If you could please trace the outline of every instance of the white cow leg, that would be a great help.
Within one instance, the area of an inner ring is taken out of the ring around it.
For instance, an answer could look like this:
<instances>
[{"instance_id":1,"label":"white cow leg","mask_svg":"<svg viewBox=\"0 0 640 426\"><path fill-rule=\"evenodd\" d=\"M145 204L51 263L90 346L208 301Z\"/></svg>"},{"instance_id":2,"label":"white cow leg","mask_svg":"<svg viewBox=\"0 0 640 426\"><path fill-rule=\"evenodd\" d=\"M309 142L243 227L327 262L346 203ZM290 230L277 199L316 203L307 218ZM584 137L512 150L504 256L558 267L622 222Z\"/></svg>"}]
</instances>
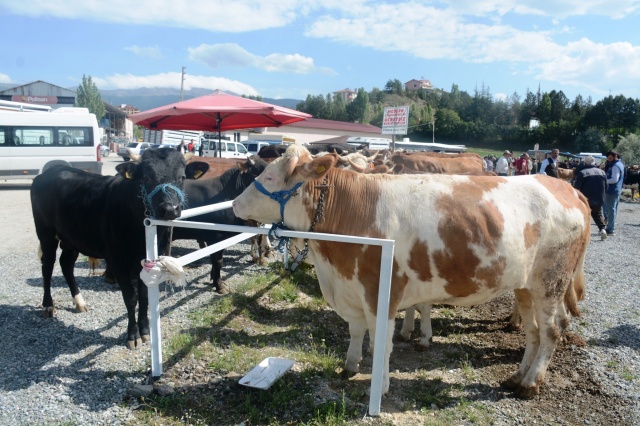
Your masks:
<instances>
[{"instance_id":1,"label":"white cow leg","mask_svg":"<svg viewBox=\"0 0 640 426\"><path fill-rule=\"evenodd\" d=\"M516 331L521 329L522 327L522 321L521 321L517 298L514 302L514 304L512 314L509 320L508 327L509 331L510 330Z\"/></svg>"},{"instance_id":2,"label":"white cow leg","mask_svg":"<svg viewBox=\"0 0 640 426\"><path fill-rule=\"evenodd\" d=\"M250 252L252 259L253 263L258 263L260 256L259 250L258 235L250 238L251 245L250 248Z\"/></svg>"},{"instance_id":3,"label":"white cow leg","mask_svg":"<svg viewBox=\"0 0 640 426\"><path fill-rule=\"evenodd\" d=\"M508 389L518 389L537 355L540 344L540 335L535 317L533 300L529 291L521 289L514 291L516 302L519 308L525 334L526 341L525 346L525 353L517 371L508 379L501 384Z\"/></svg>"},{"instance_id":4,"label":"white cow leg","mask_svg":"<svg viewBox=\"0 0 640 426\"><path fill-rule=\"evenodd\" d=\"M420 314L420 337L418 340L418 345L426 349L429 346L433 336L430 317L432 305L424 303L412 306L406 309L402 327L400 334L401 338L406 341L410 341L411 335L415 328L415 311L418 310Z\"/></svg>"},{"instance_id":5,"label":"white cow leg","mask_svg":"<svg viewBox=\"0 0 640 426\"><path fill-rule=\"evenodd\" d=\"M556 318L558 302L563 303L556 300L547 300L534 304L535 314L539 330L539 338L540 342L536 357L516 392L517 396L524 398L531 398L538 395L540 386L544 381L547 369L554 352L560 339L560 332L556 323Z\"/></svg>"},{"instance_id":6,"label":"white cow leg","mask_svg":"<svg viewBox=\"0 0 640 426\"><path fill-rule=\"evenodd\" d=\"M361 319L350 319L348 323L349 325L350 340L345 367L348 372L353 373L359 372L359 365L362 360L362 351L364 336L367 330L367 323L364 317Z\"/></svg>"},{"instance_id":7,"label":"white cow leg","mask_svg":"<svg viewBox=\"0 0 640 426\"><path fill-rule=\"evenodd\" d=\"M420 313L421 320L420 323L421 324L420 335L421 336L418 340L418 345L424 348L428 348L433 336L431 322L430 318L432 306L431 304L426 304L422 304L416 305L416 307Z\"/></svg>"},{"instance_id":8,"label":"white cow leg","mask_svg":"<svg viewBox=\"0 0 640 426\"><path fill-rule=\"evenodd\" d=\"M411 333L415 330L415 307L411 306L406 309L400 333L401 338L405 341L409 341L411 337Z\"/></svg>"},{"instance_id":9,"label":"white cow leg","mask_svg":"<svg viewBox=\"0 0 640 426\"><path fill-rule=\"evenodd\" d=\"M556 320L556 324L561 334L563 334L565 330L570 324L570 318L564 303L562 303L557 307Z\"/></svg>"}]
</instances>

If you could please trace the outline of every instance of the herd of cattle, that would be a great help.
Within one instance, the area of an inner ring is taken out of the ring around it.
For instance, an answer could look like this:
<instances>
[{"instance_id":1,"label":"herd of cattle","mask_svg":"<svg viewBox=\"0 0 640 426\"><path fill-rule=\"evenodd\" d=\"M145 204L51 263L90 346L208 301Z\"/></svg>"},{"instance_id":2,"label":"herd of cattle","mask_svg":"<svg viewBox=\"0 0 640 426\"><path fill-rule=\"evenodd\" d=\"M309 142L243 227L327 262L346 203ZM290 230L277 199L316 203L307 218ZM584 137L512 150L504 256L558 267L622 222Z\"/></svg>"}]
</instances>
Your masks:
<instances>
[{"instance_id":1,"label":"herd of cattle","mask_svg":"<svg viewBox=\"0 0 640 426\"><path fill-rule=\"evenodd\" d=\"M52 168L35 179L31 191L33 215L42 250L43 306L46 315L53 316L54 306L49 287L58 245L61 249L60 265L78 311L87 310L72 273L78 253L105 260L122 292L128 315L127 344L133 350L149 339L147 288L138 277L145 254L144 217L170 220L180 217L181 209L233 200L233 209L195 217L194 221L234 224L283 222L290 229L307 232L314 225L317 232L395 239L391 296L386 344L383 392L389 389L389 358L392 348L393 324L398 310L408 309L401 336L408 337L413 327L413 308L421 311L421 345L428 345L431 334L429 315L431 304L474 305L513 291L526 336L526 348L519 368L504 384L526 399L537 395L552 356L570 316L580 315L577 303L584 296L584 260L590 237L590 215L587 200L566 182L538 174L507 178L483 171L481 158L474 154L368 152L347 146L270 146L246 161L200 158L186 159L175 150L147 149L137 161L119 164L116 176L100 176L61 166ZM329 305L349 324L350 340L345 369L356 373L361 362L364 335L368 331L372 341L375 334L380 258L380 247L312 240L308 241L308 261L314 265L322 292ZM159 252L164 253L171 239L197 239L201 246L213 244L232 234L175 227L171 238L167 229L159 227ZM212 254L212 284L220 291L225 289L221 280L222 254ZM325 221L314 221L318 209L323 209ZM324 180L326 194L317 185Z\"/></svg>"}]
</instances>

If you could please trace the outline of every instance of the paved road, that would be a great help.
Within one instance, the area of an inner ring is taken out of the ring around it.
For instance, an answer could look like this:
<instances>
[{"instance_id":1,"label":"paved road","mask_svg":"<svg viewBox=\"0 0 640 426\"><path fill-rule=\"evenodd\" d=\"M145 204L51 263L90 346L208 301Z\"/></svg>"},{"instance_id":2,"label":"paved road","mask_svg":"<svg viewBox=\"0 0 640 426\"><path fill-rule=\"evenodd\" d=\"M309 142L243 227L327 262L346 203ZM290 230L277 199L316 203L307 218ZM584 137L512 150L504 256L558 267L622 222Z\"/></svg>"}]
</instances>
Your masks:
<instances>
[{"instance_id":1,"label":"paved road","mask_svg":"<svg viewBox=\"0 0 640 426\"><path fill-rule=\"evenodd\" d=\"M31 209L30 193L31 180L13 180L11 181L0 181L0 194L2 207L0 211L0 256L5 256L17 252L31 252L37 257L38 240L36 236ZM123 162L122 158L112 153L109 157L103 159L103 175L115 175L115 167Z\"/></svg>"}]
</instances>

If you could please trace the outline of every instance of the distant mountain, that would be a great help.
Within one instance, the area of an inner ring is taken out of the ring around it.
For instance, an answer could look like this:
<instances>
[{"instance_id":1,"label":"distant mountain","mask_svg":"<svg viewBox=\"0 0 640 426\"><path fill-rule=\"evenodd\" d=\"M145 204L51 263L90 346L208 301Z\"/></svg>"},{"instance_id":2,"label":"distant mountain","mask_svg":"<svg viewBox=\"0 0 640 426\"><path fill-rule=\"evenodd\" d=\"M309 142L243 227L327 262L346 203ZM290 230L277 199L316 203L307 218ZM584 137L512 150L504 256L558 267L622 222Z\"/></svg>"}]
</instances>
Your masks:
<instances>
[{"instance_id":1,"label":"distant mountain","mask_svg":"<svg viewBox=\"0 0 640 426\"><path fill-rule=\"evenodd\" d=\"M180 90L168 88L142 88L127 90L120 89L112 90L100 90L103 100L115 106L126 104L133 106L143 111L157 107L173 103L180 101ZM301 100L289 99L280 99L262 98L263 102L269 103L294 109ZM184 100L206 95L214 92L210 89L195 88L184 92Z\"/></svg>"}]
</instances>

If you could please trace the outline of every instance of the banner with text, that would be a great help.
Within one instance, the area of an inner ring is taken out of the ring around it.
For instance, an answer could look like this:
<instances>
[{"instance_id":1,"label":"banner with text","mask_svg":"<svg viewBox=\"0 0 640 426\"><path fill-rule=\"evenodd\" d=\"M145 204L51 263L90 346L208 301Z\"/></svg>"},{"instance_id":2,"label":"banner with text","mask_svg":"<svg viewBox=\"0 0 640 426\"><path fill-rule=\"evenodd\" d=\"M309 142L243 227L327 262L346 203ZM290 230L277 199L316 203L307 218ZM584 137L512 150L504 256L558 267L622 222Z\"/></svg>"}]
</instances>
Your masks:
<instances>
[{"instance_id":1,"label":"banner with text","mask_svg":"<svg viewBox=\"0 0 640 426\"><path fill-rule=\"evenodd\" d=\"M382 129L382 134L407 134L408 130L408 126L409 106L403 106L401 107L385 107L384 111Z\"/></svg>"}]
</instances>

